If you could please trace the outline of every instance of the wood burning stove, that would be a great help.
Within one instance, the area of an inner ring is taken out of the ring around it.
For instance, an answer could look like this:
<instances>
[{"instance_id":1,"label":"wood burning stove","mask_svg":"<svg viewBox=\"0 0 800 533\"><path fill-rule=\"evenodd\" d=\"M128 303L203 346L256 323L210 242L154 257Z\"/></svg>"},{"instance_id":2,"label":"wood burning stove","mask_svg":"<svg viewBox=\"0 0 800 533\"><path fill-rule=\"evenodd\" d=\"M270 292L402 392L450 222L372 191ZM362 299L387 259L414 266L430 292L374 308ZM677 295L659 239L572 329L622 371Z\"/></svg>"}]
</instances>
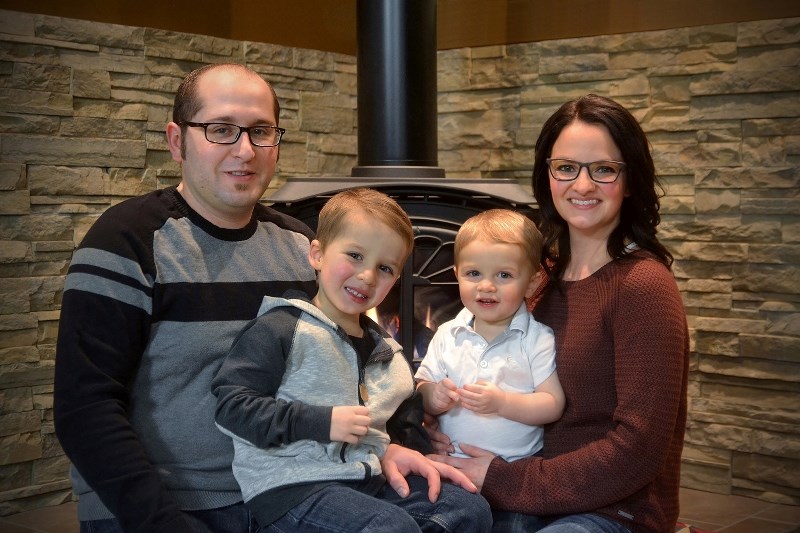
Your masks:
<instances>
[{"instance_id":1,"label":"wood burning stove","mask_svg":"<svg viewBox=\"0 0 800 533\"><path fill-rule=\"evenodd\" d=\"M517 210L536 220L535 200L516 181L504 179L478 180L445 179L445 171L437 166L436 47L436 2L429 0L358 0L357 7L358 56L358 162L350 177L292 178L269 198L275 208L296 217L315 229L319 211L327 199L341 190L357 187L373 187L394 198L408 213L415 230L415 250L394 290L377 311L377 319L399 340L411 362L417 362L425 353L428 341L438 325L454 317L462 307L453 270L453 242L459 227L468 217L490 208L508 208Z\"/></svg>"}]
</instances>

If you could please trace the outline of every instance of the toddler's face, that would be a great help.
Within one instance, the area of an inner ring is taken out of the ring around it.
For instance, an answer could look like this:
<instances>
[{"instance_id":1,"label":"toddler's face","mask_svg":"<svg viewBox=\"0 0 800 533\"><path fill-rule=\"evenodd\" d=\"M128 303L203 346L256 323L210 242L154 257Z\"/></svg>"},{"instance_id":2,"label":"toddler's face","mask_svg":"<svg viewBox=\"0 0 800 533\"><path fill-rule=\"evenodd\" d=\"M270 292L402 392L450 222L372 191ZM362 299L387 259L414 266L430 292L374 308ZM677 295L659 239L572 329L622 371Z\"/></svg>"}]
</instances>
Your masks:
<instances>
[{"instance_id":1,"label":"toddler's face","mask_svg":"<svg viewBox=\"0 0 800 533\"><path fill-rule=\"evenodd\" d=\"M476 240L466 245L461 251L455 270L462 302L467 309L475 315L476 323L480 322L491 326L504 327L508 325L525 297L531 295L535 287L535 268L520 246L509 244Z\"/></svg>"}]
</instances>

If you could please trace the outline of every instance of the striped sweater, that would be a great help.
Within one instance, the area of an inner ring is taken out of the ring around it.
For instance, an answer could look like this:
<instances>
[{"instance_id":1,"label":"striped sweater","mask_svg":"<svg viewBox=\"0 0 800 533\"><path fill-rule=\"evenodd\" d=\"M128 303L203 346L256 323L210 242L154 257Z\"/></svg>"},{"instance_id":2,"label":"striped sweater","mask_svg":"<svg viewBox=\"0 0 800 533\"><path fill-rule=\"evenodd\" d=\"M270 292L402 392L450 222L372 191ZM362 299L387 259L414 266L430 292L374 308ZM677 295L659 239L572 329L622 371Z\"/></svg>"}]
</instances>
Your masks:
<instances>
[{"instance_id":1,"label":"striped sweater","mask_svg":"<svg viewBox=\"0 0 800 533\"><path fill-rule=\"evenodd\" d=\"M215 400L209 385L240 329L257 314L263 295L281 295L294 288L313 295L316 275L307 260L311 231L300 222L258 204L249 225L241 229L225 229L214 226L194 212L173 187L122 202L106 211L92 227L74 255L65 284L56 356L54 407L56 433L64 450L73 463L73 488L80 498L79 519L86 520L117 517L128 531L188 531L180 511L216 508L242 501L240 492L231 470L233 450L229 437L222 435L214 425Z\"/></svg>"}]
</instances>

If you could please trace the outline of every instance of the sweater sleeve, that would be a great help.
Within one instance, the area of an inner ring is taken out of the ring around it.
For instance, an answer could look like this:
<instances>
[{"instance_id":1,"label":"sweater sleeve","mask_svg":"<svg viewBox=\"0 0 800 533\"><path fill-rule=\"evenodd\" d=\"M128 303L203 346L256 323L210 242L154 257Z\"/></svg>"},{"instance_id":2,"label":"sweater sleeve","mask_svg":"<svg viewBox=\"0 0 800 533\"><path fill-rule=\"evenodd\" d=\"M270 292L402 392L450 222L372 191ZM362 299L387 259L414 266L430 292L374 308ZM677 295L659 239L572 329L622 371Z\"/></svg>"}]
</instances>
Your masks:
<instances>
[{"instance_id":1,"label":"sweater sleeve","mask_svg":"<svg viewBox=\"0 0 800 533\"><path fill-rule=\"evenodd\" d=\"M281 445L304 439L329 443L332 407L309 405L299 401L287 401L276 397L286 369L287 354L291 353L293 335L301 309L282 307L262 315L245 327L234 342L231 349L212 383L212 390L217 399L215 418L217 425L225 432L261 448Z\"/></svg>"},{"instance_id":2,"label":"sweater sleeve","mask_svg":"<svg viewBox=\"0 0 800 533\"><path fill-rule=\"evenodd\" d=\"M599 297L610 299L610 318L605 326L613 337L613 379L616 401L607 432L595 440L574 444L571 451L552 456L526 458L512 463L496 459L491 463L481 491L493 507L538 515L563 514L597 510L624 500L655 480L666 462L677 433L682 434L681 410L688 351L688 336L684 310L678 289L670 272L661 263L641 260L622 276L618 276L606 285ZM580 394L592 394L589 386ZM556 330L556 336L570 333Z\"/></svg>"},{"instance_id":3,"label":"sweater sleeve","mask_svg":"<svg viewBox=\"0 0 800 533\"><path fill-rule=\"evenodd\" d=\"M148 247L131 235L121 235L113 221L115 211L111 210L90 231L74 257L66 280L58 334L54 392L54 423L59 442L76 469L127 531L192 531L177 504L165 488L158 473L151 464L129 418L129 384L133 379L147 341L151 318L152 294L152 277L145 274L142 265L122 255L132 256L130 249Z\"/></svg>"}]
</instances>

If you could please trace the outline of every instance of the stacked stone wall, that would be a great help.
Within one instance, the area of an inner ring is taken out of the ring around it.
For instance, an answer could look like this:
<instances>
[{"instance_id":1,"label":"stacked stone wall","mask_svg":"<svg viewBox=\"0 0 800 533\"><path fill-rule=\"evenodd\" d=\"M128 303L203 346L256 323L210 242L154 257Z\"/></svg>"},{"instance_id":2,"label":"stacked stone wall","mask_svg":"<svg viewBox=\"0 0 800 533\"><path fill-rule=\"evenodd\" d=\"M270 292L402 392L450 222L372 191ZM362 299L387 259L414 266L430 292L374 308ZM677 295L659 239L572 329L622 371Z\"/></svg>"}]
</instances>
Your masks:
<instances>
[{"instance_id":1,"label":"stacked stone wall","mask_svg":"<svg viewBox=\"0 0 800 533\"><path fill-rule=\"evenodd\" d=\"M564 101L589 92L609 95L630 108L647 130L665 189L661 235L676 257L675 270L687 310L692 336L690 410L683 469L684 486L752 496L784 503L800 504L800 427L798 409L800 385L800 171L800 18L446 51L439 52L439 164L454 178L515 178L528 187L535 140L544 119ZM181 170L171 159L164 136L175 89L186 72L205 63L230 61L249 65L272 82L282 103L281 126L287 128L273 190L291 176L348 176L356 161L356 62L353 56L167 31L0 11L0 515L70 500L67 460L54 437L52 418L53 361L63 283L72 252L99 213L125 198L177 183Z\"/></svg>"}]
</instances>

